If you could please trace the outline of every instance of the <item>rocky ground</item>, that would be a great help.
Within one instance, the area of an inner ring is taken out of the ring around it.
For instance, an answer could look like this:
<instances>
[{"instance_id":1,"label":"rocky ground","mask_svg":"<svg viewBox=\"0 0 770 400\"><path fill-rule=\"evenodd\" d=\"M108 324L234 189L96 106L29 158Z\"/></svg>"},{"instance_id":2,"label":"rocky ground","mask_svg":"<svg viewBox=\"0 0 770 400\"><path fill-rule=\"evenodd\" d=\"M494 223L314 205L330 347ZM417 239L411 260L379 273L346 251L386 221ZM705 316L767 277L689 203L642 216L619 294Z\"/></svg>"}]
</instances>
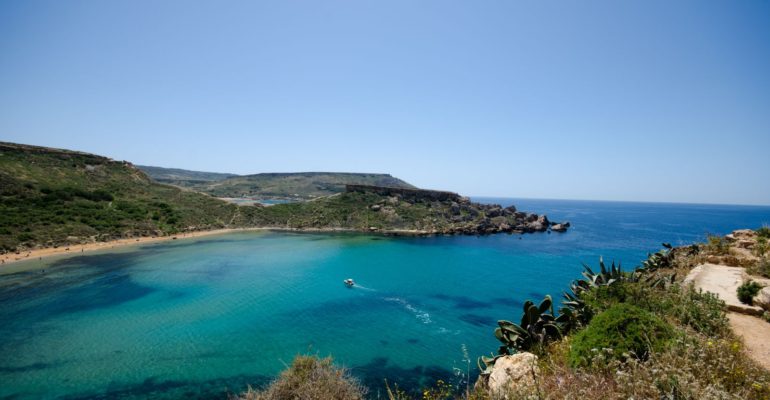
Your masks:
<instances>
[{"instance_id":1,"label":"rocky ground","mask_svg":"<svg viewBox=\"0 0 770 400\"><path fill-rule=\"evenodd\" d=\"M754 230L738 230L726 236L723 241L715 237L703 248L701 257L704 261L691 270L685 280L699 289L716 294L724 301L728 310L728 316L731 326L737 335L743 338L749 356L770 371L770 324L767 319L770 314L770 278L758 274L756 267L767 255L766 250L759 248L760 239ZM738 299L737 292L740 285L753 280L764 287L753 299L752 304L743 303Z\"/></svg>"}]
</instances>

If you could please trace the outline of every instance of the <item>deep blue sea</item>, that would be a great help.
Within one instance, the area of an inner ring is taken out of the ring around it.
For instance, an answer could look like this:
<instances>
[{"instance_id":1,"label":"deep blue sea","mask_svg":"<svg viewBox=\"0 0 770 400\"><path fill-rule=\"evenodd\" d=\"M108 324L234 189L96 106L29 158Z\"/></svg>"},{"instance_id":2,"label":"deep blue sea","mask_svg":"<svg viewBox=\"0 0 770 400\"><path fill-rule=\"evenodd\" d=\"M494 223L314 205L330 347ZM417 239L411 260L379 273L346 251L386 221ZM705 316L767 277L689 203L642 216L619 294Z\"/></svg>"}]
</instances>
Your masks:
<instances>
[{"instance_id":1,"label":"deep blue sea","mask_svg":"<svg viewBox=\"0 0 770 400\"><path fill-rule=\"evenodd\" d=\"M476 357L495 351L498 345L492 333L497 319L518 319L525 299L539 300L548 292L556 298L581 271L581 263L596 264L600 256L632 268L649 253L659 249L661 241L681 245L703 240L707 233L724 234L739 228L754 228L770 223L770 207L477 198L477 201L515 204L521 210L547 214L552 220L572 222L572 229L566 233L486 236L392 237L358 234L297 234L273 232L237 233L124 248L114 251L16 264L0 268L0 399L179 398L220 398L269 381L299 354L332 355L370 387L375 398L385 380L411 390L440 379L457 384L474 374ZM341 283L344 278L354 278L360 285L350 290Z\"/></svg>"}]
</instances>

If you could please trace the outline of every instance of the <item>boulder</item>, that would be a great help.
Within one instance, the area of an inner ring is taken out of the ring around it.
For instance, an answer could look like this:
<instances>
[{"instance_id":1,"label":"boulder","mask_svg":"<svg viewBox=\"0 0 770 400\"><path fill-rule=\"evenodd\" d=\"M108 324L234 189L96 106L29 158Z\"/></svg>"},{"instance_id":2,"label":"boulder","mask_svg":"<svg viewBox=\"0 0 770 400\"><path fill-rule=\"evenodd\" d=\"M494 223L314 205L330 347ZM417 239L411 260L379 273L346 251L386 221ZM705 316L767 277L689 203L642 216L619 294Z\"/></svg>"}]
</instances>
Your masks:
<instances>
[{"instance_id":1,"label":"boulder","mask_svg":"<svg viewBox=\"0 0 770 400\"><path fill-rule=\"evenodd\" d=\"M560 223L557 223L551 226L551 230L555 232L564 232L567 230L568 226L564 224Z\"/></svg>"},{"instance_id":2,"label":"boulder","mask_svg":"<svg viewBox=\"0 0 770 400\"><path fill-rule=\"evenodd\" d=\"M756 236L756 232L750 229L743 229L739 230L736 230L732 232L729 236L735 239L742 239L746 240L747 239L754 240Z\"/></svg>"},{"instance_id":3,"label":"boulder","mask_svg":"<svg viewBox=\"0 0 770 400\"><path fill-rule=\"evenodd\" d=\"M525 399L537 394L537 382L540 372L537 363L538 358L533 353L523 352L512 355L504 356L497 359L492 367L490 367L491 371L480 376L475 385L476 389L490 394L492 398L517 399Z\"/></svg>"},{"instance_id":4,"label":"boulder","mask_svg":"<svg viewBox=\"0 0 770 400\"><path fill-rule=\"evenodd\" d=\"M490 218L498 217L503 215L503 210L501 207L497 206L493 207L486 210L486 216Z\"/></svg>"},{"instance_id":5,"label":"boulder","mask_svg":"<svg viewBox=\"0 0 770 400\"><path fill-rule=\"evenodd\" d=\"M375 204L370 207L372 211L379 211L381 209L381 205L377 204Z\"/></svg>"},{"instance_id":6,"label":"boulder","mask_svg":"<svg viewBox=\"0 0 770 400\"><path fill-rule=\"evenodd\" d=\"M770 286L767 286L760 290L760 291L753 299L753 303L767 311L770 311Z\"/></svg>"}]
</instances>

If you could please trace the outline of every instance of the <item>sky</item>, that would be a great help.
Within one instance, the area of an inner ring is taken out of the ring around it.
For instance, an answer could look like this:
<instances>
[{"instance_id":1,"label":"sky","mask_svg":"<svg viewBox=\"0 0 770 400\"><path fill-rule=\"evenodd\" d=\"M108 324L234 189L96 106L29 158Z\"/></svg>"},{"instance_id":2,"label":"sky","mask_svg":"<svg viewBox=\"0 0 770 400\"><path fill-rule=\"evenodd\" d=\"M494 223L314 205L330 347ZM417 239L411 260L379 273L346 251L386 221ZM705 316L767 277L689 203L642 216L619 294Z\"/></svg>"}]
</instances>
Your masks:
<instances>
[{"instance_id":1,"label":"sky","mask_svg":"<svg viewBox=\"0 0 770 400\"><path fill-rule=\"evenodd\" d=\"M757 0L639 1L400 1L144 1L0 1L0 140L90 152L137 164L231 173L322 171L389 173L420 187L447 190L474 196L680 202L770 205L770 2Z\"/></svg>"}]
</instances>

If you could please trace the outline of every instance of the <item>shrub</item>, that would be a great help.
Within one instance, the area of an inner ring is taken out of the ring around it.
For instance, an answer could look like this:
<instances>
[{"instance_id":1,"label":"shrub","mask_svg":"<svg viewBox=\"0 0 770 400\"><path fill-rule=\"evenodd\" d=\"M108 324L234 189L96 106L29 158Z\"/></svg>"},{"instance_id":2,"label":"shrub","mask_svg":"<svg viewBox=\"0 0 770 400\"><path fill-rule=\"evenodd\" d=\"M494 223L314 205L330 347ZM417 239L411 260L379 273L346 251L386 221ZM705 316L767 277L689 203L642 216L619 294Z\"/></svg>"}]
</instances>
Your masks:
<instances>
[{"instance_id":1,"label":"shrub","mask_svg":"<svg viewBox=\"0 0 770 400\"><path fill-rule=\"evenodd\" d=\"M721 236L713 235L707 235L707 243L706 247L709 252L718 255L729 255L729 244L725 238Z\"/></svg>"},{"instance_id":2,"label":"shrub","mask_svg":"<svg viewBox=\"0 0 770 400\"><path fill-rule=\"evenodd\" d=\"M757 263L755 268L751 270L751 272L762 276L766 278L770 278L770 257L765 256L760 259Z\"/></svg>"},{"instance_id":3,"label":"shrub","mask_svg":"<svg viewBox=\"0 0 770 400\"><path fill-rule=\"evenodd\" d=\"M758 236L756 242L757 240L757 242L754 249L755 253L758 257L763 257L764 255L768 250L768 238L762 236Z\"/></svg>"},{"instance_id":4,"label":"shrub","mask_svg":"<svg viewBox=\"0 0 770 400\"><path fill-rule=\"evenodd\" d=\"M762 288L762 286L756 282L752 281L748 281L739 286L737 290L737 294L738 298L741 302L746 304L753 305L753 297L757 295Z\"/></svg>"},{"instance_id":5,"label":"shrub","mask_svg":"<svg viewBox=\"0 0 770 400\"><path fill-rule=\"evenodd\" d=\"M664 349L667 343L674 335L673 327L654 315L638 307L629 304L621 303L614 305L594 318L587 328L575 335L571 345L569 360L571 365L576 366L591 364L594 357L597 353L608 349L610 359L625 360L630 357L642 360L647 359L650 353Z\"/></svg>"},{"instance_id":6,"label":"shrub","mask_svg":"<svg viewBox=\"0 0 770 400\"><path fill-rule=\"evenodd\" d=\"M569 368L564 361L561 348L555 348L553 356L542 361L541 366L543 373L539 386L544 399L577 399L582 398L605 399L694 399L705 400L744 399L766 400L770 394L770 375L759 366L749 360L739 341L733 337L718 339L705 338L697 335L673 339L669 346L661 352L652 354L644 363L633 358L626 361L610 360L601 368Z\"/></svg>"},{"instance_id":7,"label":"shrub","mask_svg":"<svg viewBox=\"0 0 770 400\"><path fill-rule=\"evenodd\" d=\"M770 239L770 226L765 225L756 230L756 234L757 233L759 237L762 237L766 239Z\"/></svg>"},{"instance_id":8,"label":"shrub","mask_svg":"<svg viewBox=\"0 0 770 400\"><path fill-rule=\"evenodd\" d=\"M330 399L347 400L361 400L367 395L367 389L363 386L344 369L334 366L331 357L321 359L315 356L308 356L300 355L295 358L289 368L281 373L279 377L265 389L261 391L257 391L250 388L239 396L238 400L292 400L297 399L320 400Z\"/></svg>"},{"instance_id":9,"label":"shrub","mask_svg":"<svg viewBox=\"0 0 770 400\"><path fill-rule=\"evenodd\" d=\"M27 242L35 240L35 236L33 234L27 233L22 233L17 236L17 240L20 242Z\"/></svg>"}]
</instances>

